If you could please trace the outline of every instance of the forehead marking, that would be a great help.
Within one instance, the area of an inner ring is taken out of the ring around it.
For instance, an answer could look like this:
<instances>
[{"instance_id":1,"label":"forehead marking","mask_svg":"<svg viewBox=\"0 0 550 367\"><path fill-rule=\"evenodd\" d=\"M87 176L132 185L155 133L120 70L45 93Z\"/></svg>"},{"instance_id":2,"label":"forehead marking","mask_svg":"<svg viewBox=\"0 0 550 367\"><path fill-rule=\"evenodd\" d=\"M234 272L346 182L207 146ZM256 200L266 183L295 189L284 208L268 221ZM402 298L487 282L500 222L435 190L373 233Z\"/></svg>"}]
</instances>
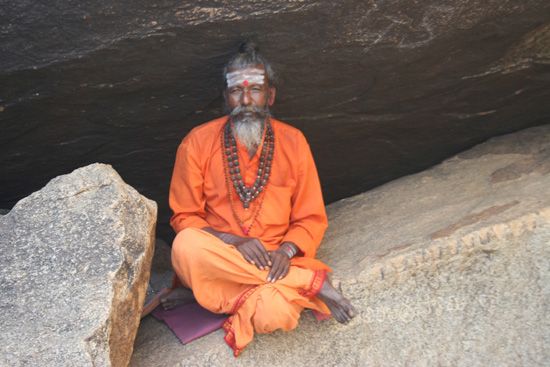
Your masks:
<instances>
[{"instance_id":1,"label":"forehead marking","mask_svg":"<svg viewBox=\"0 0 550 367\"><path fill-rule=\"evenodd\" d=\"M259 84L264 85L264 77L265 71L262 69L253 68L255 69L238 70L231 72L227 74L227 83L229 88L234 86L238 84L242 84L245 86L251 83Z\"/></svg>"}]
</instances>

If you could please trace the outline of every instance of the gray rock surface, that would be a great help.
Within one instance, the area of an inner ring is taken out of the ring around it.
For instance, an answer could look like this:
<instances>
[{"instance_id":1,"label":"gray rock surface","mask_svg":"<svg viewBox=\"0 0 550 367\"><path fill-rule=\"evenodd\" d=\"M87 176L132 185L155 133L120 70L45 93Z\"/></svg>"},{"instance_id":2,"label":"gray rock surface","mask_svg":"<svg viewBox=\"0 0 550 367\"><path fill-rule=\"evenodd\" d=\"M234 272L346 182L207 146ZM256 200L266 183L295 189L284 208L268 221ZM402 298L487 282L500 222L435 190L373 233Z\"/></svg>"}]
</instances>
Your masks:
<instances>
[{"instance_id":1,"label":"gray rock surface","mask_svg":"<svg viewBox=\"0 0 550 367\"><path fill-rule=\"evenodd\" d=\"M317 323L311 313L305 311L296 330L258 335L238 358L234 358L221 329L183 347L164 325L149 317L142 320L130 366L256 366L260 365L301 366L545 366L550 364L550 217L550 126L526 130L494 139L456 156L429 170L394 181L376 189L329 205L329 227L318 256L333 268L335 282L358 309L359 315L348 325L341 325L332 319Z\"/></svg>"},{"instance_id":2,"label":"gray rock surface","mask_svg":"<svg viewBox=\"0 0 550 367\"><path fill-rule=\"evenodd\" d=\"M159 203L159 236L170 242L168 191L176 149L184 135L193 127L222 114L221 68L242 39L253 38L277 68L281 79L273 114L305 132L318 165L326 204L358 194L395 179L425 169L488 138L548 122L550 118L550 1L546 0L391 0L234 0L158 1L52 0L45 2L26 0L4 0L1 8L0 57L0 118L3 138L0 145L0 207L8 208L56 176L86 164L99 161L111 164L131 186Z\"/></svg>"},{"instance_id":3,"label":"gray rock surface","mask_svg":"<svg viewBox=\"0 0 550 367\"><path fill-rule=\"evenodd\" d=\"M108 165L94 164L53 179L41 190L20 201L8 214L0 218L0 365L8 367L23 366L127 366L130 358L146 291L153 251L157 210L156 203L140 195L136 190L124 183L118 174Z\"/></svg>"},{"instance_id":4,"label":"gray rock surface","mask_svg":"<svg viewBox=\"0 0 550 367\"><path fill-rule=\"evenodd\" d=\"M152 263L151 268L151 275L162 274L168 272L173 272L171 260L171 247L166 242L159 238L156 238L155 243L155 249Z\"/></svg>"}]
</instances>

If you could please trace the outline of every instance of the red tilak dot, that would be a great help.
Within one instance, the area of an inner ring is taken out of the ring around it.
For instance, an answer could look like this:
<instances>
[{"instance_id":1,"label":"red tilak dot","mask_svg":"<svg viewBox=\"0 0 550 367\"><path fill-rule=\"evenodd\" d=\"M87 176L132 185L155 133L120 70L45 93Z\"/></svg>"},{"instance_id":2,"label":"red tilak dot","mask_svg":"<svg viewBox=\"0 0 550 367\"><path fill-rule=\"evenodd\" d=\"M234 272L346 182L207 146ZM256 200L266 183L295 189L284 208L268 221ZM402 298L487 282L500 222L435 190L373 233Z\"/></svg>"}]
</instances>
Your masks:
<instances>
[{"instance_id":1,"label":"red tilak dot","mask_svg":"<svg viewBox=\"0 0 550 367\"><path fill-rule=\"evenodd\" d=\"M247 86L248 85L248 81L246 79L243 83L244 86Z\"/></svg>"}]
</instances>

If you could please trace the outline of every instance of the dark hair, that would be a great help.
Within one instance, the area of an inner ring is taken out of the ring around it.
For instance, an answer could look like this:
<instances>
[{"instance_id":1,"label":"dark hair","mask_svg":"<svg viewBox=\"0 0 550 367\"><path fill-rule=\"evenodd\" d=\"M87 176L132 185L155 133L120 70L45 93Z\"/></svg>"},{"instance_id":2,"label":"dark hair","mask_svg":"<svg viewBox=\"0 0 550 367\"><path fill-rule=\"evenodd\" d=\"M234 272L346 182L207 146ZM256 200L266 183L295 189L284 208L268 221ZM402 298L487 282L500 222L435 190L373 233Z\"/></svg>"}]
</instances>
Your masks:
<instances>
[{"instance_id":1,"label":"dark hair","mask_svg":"<svg viewBox=\"0 0 550 367\"><path fill-rule=\"evenodd\" d=\"M277 82L275 73L270 63L262 56L258 53L259 49L256 43L248 41L246 41L239 46L239 50L229 61L224 68L223 72L224 88L227 88L227 74L229 69L238 69L250 67L258 65L262 65L265 69L267 81L270 86L274 86Z\"/></svg>"}]
</instances>

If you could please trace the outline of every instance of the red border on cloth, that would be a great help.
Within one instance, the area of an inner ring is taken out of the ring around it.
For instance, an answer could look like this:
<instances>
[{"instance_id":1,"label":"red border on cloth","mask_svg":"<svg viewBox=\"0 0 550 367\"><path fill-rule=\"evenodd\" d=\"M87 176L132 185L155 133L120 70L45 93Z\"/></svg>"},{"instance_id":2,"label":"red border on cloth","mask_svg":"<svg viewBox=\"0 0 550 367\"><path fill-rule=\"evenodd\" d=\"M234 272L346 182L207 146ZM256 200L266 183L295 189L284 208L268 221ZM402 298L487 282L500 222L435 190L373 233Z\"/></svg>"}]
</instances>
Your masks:
<instances>
[{"instance_id":1,"label":"red border on cloth","mask_svg":"<svg viewBox=\"0 0 550 367\"><path fill-rule=\"evenodd\" d=\"M299 294L309 299L318 294L323 285L326 278L326 270L314 270L314 274L310 282L309 289L306 290L302 289L298 290Z\"/></svg>"},{"instance_id":2,"label":"red border on cloth","mask_svg":"<svg viewBox=\"0 0 550 367\"><path fill-rule=\"evenodd\" d=\"M230 316L222 325L222 327L226 333L224 339L234 352L234 356L237 357L241 352L245 348L237 346L235 338L234 330L232 326L232 320L233 316ZM231 310L231 315L234 315L238 310L262 284L258 284L247 288L246 290L241 293L235 302Z\"/></svg>"}]
</instances>

